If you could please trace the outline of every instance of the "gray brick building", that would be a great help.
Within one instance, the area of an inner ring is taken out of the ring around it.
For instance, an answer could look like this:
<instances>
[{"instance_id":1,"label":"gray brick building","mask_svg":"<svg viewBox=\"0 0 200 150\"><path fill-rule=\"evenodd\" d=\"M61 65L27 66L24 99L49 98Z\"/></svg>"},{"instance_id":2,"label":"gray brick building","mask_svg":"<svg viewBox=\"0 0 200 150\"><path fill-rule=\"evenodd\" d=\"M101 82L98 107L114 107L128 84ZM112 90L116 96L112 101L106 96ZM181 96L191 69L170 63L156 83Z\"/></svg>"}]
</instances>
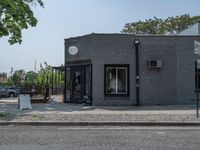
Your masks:
<instances>
[{"instance_id":1,"label":"gray brick building","mask_svg":"<svg viewBox=\"0 0 200 150\"><path fill-rule=\"evenodd\" d=\"M66 87L65 94L65 102L81 102L88 97L92 102L93 105L132 105L139 104L143 105L160 104L191 104L193 99L195 99L195 60L199 58L194 53L194 40L200 41L200 36L160 36L144 35L140 36L128 34L91 34L89 35L65 39L65 68L66 74L65 83Z\"/></svg>"}]
</instances>

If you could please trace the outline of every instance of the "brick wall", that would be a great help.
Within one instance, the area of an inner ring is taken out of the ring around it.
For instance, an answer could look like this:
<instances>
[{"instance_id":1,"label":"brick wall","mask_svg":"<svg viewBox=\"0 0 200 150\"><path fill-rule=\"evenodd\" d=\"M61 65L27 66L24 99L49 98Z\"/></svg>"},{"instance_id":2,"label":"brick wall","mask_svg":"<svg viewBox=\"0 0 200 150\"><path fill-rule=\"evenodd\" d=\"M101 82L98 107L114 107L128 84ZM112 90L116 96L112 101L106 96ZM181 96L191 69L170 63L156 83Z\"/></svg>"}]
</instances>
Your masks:
<instances>
[{"instance_id":1,"label":"brick wall","mask_svg":"<svg viewBox=\"0 0 200 150\"><path fill-rule=\"evenodd\" d=\"M194 62L197 58L193 52L194 40L200 40L200 37L196 36L136 36L124 34L92 34L81 37L65 39L65 51L66 61L73 61L90 59L93 67L93 105L132 105L136 103L135 80L135 47L133 43L133 38L139 38L141 42L139 46L139 58L140 88L140 99L142 105L157 104L186 104L191 103L191 99L195 98L194 88L195 74L195 69ZM104 64L130 64L130 96L125 98L121 97L114 98L104 96ZM149 69L147 64L149 59L162 61L162 67L159 69ZM67 48L72 45L79 47L79 53L75 56L68 55Z\"/></svg>"}]
</instances>

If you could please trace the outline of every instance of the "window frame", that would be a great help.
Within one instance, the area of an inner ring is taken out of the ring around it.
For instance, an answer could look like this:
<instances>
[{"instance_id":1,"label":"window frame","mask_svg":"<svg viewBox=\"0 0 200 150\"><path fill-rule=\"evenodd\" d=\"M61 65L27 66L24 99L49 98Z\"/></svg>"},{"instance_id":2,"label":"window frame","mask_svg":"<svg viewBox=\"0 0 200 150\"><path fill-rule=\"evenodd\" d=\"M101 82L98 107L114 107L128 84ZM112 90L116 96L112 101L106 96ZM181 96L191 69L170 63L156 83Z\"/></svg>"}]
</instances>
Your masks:
<instances>
[{"instance_id":1,"label":"window frame","mask_svg":"<svg viewBox=\"0 0 200 150\"><path fill-rule=\"evenodd\" d=\"M130 95L130 74L129 76L130 69L130 65L128 64L104 64L104 96L107 97L129 97ZM116 71L121 68L126 68L126 74L127 72L126 79L126 83L127 93L123 94L122 93L116 94L118 93L112 94L107 93L107 92L106 88L107 89L106 85L107 77L107 68L119 68L117 69L116 70Z\"/></svg>"}]
</instances>

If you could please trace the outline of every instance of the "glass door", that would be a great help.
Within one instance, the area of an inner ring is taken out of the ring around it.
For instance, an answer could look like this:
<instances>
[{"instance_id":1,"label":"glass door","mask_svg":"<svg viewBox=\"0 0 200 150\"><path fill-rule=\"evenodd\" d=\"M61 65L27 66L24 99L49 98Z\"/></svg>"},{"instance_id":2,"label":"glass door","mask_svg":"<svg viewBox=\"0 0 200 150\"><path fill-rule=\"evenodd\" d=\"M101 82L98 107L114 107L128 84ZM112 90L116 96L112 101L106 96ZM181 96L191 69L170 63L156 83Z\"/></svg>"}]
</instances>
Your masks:
<instances>
[{"instance_id":1,"label":"glass door","mask_svg":"<svg viewBox=\"0 0 200 150\"><path fill-rule=\"evenodd\" d=\"M65 95L65 102L76 103L82 103L89 99L89 100L92 105L92 66L90 65L83 65L81 66L70 66L66 67L66 71L65 84L66 88Z\"/></svg>"},{"instance_id":2,"label":"glass door","mask_svg":"<svg viewBox=\"0 0 200 150\"><path fill-rule=\"evenodd\" d=\"M70 71L71 71L71 76L70 74L71 80L71 102L77 103L81 103L83 99L84 95L85 87L84 72L84 68L82 67L72 67Z\"/></svg>"}]
</instances>

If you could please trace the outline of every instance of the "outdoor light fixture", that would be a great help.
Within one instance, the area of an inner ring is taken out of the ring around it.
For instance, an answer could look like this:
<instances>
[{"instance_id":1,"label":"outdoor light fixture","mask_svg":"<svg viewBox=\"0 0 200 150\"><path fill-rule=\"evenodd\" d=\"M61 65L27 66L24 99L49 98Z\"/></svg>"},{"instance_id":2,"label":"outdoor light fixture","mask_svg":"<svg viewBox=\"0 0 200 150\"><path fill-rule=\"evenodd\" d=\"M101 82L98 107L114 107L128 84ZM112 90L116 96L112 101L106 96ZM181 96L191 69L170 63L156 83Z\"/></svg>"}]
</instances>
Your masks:
<instances>
[{"instance_id":1,"label":"outdoor light fixture","mask_svg":"<svg viewBox=\"0 0 200 150\"><path fill-rule=\"evenodd\" d=\"M140 40L138 39L134 39L134 45L139 45L140 44Z\"/></svg>"},{"instance_id":2,"label":"outdoor light fixture","mask_svg":"<svg viewBox=\"0 0 200 150\"><path fill-rule=\"evenodd\" d=\"M72 55L76 55L78 52L78 48L75 46L70 46L68 49L69 54Z\"/></svg>"}]
</instances>

